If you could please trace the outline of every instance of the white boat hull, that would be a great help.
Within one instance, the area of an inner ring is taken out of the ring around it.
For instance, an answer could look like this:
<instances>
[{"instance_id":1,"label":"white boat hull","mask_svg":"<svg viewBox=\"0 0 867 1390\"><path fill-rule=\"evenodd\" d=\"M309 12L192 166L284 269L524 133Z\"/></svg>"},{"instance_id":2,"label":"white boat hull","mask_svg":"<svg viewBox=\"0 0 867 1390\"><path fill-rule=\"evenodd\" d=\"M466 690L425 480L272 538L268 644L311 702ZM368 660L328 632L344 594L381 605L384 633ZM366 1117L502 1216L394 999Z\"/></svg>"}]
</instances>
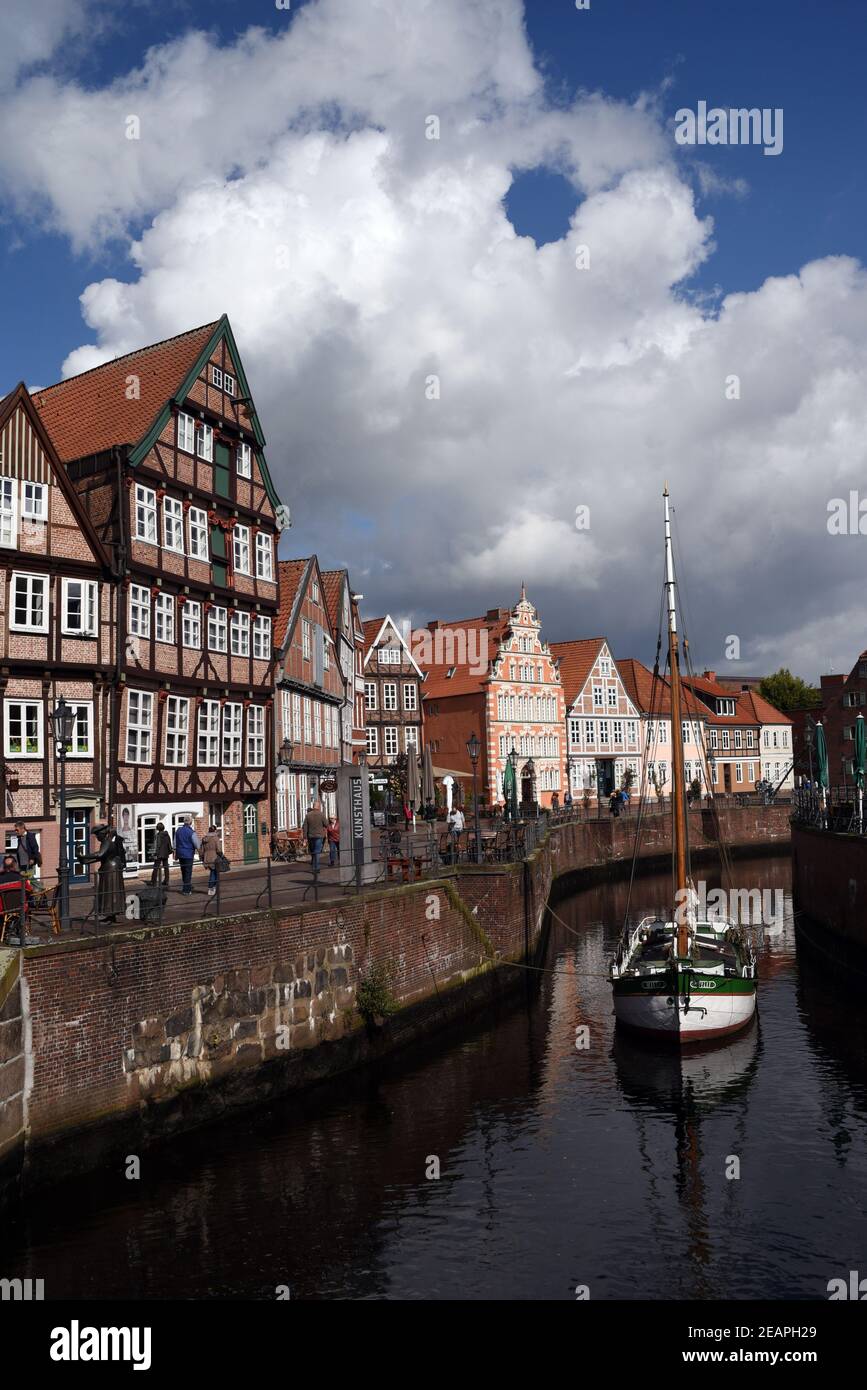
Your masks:
<instances>
[{"instance_id":1,"label":"white boat hull","mask_svg":"<svg viewBox=\"0 0 867 1390\"><path fill-rule=\"evenodd\" d=\"M614 1005L617 1021L632 1029L682 1043L708 1040L734 1032L745 1026L755 1014L756 994L754 989L748 992L713 992L705 994L693 994L687 1007L684 998L677 999L677 1008L670 991L657 991L644 995L615 993Z\"/></svg>"}]
</instances>

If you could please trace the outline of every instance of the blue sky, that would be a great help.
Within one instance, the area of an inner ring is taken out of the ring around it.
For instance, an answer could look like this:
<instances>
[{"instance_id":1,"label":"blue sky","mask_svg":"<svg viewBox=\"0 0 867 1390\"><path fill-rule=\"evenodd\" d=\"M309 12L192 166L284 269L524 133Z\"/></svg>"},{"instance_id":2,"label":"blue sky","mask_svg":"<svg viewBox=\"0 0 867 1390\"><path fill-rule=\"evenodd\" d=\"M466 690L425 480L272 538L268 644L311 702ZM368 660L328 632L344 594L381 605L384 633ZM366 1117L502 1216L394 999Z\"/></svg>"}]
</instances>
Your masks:
<instances>
[{"instance_id":1,"label":"blue sky","mask_svg":"<svg viewBox=\"0 0 867 1390\"><path fill-rule=\"evenodd\" d=\"M766 158L758 148L726 147L714 151L719 173L749 185L743 197L708 198L707 207L715 219L717 250L689 281L686 288L709 292L755 289L768 276L792 273L811 259L841 252L864 260L867 222L867 109L863 100L867 26L867 5L844 0L766 0L729 0L722 6L687 0L591 0L591 10L578 12L568 0L532 0L524 9L529 38L553 100L569 101L581 88L632 101L642 92L656 93L668 118L703 99L710 105L784 108L784 153ZM0 338L0 383L5 387L21 378L40 385L58 378L63 358L83 337L78 297L86 282L105 276L131 274L125 247L115 243L91 255L73 255L65 238L41 232L15 218L0 225L6 330ZM231 43L242 27L258 24L280 34L306 0L295 0L289 15L265 0L158 0L103 9L97 43L72 42L49 66L89 87L100 87L140 64L146 48L200 27ZM566 185L553 176L519 179L508 207L518 230L543 241L562 236L575 199Z\"/></svg>"},{"instance_id":2,"label":"blue sky","mask_svg":"<svg viewBox=\"0 0 867 1390\"><path fill-rule=\"evenodd\" d=\"M266 431L272 476L294 519L282 551L350 566L370 616L386 611L421 624L515 602L523 578L553 640L605 632L620 654L652 655L657 601L636 602L658 570L658 496L667 478L679 508L699 660L722 670L730 635L741 639L741 671L787 665L807 676L851 666L862 619L862 537L829 537L828 505L867 478L867 320L864 57L867 52L867 4L595 0L583 11L567 0L391 0L305 0L284 12L267 0L3 0L0 15L0 263L4 288L0 386L45 383L229 312ZM769 157L757 146L680 147L674 139L676 111L709 107L783 110L783 152ZM122 135L128 111L142 116L138 144ZM592 267L576 268L575 243L592 243ZM422 132L429 112L443 123L436 144ZM590 507L591 528L577 532L576 507ZM443 389L425 396L432 373Z\"/></svg>"}]
</instances>

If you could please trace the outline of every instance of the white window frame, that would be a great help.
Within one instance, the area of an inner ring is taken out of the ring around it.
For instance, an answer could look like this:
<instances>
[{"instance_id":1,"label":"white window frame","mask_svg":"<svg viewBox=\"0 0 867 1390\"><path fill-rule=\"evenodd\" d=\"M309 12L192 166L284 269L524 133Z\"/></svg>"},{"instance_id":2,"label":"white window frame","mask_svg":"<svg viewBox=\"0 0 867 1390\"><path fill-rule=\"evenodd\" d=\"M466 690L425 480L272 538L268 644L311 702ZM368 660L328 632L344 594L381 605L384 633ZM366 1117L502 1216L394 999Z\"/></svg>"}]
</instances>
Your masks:
<instances>
[{"instance_id":1,"label":"white window frame","mask_svg":"<svg viewBox=\"0 0 867 1390\"><path fill-rule=\"evenodd\" d=\"M179 412L177 418L177 445L178 449L191 455L195 453L195 440L196 430L194 417L184 412Z\"/></svg>"},{"instance_id":2,"label":"white window frame","mask_svg":"<svg viewBox=\"0 0 867 1390\"><path fill-rule=\"evenodd\" d=\"M418 708L417 695L417 687L415 682L403 683L403 707L406 712L416 712Z\"/></svg>"},{"instance_id":3,"label":"white window frame","mask_svg":"<svg viewBox=\"0 0 867 1390\"><path fill-rule=\"evenodd\" d=\"M366 710L375 711L378 709L377 691L377 686L376 682L365 682L364 691L364 706Z\"/></svg>"},{"instance_id":4,"label":"white window frame","mask_svg":"<svg viewBox=\"0 0 867 1390\"><path fill-rule=\"evenodd\" d=\"M21 516L23 520L47 522L48 518L48 486L44 483L27 480L21 480ZM31 498L28 502L27 490L32 489ZM39 508L33 508L38 497Z\"/></svg>"},{"instance_id":5,"label":"white window frame","mask_svg":"<svg viewBox=\"0 0 867 1390\"><path fill-rule=\"evenodd\" d=\"M365 730L366 744L366 751L369 756L378 756L379 752L378 726L372 725L368 725Z\"/></svg>"},{"instance_id":6,"label":"white window frame","mask_svg":"<svg viewBox=\"0 0 867 1390\"><path fill-rule=\"evenodd\" d=\"M253 658L259 660L270 660L272 643L272 625L270 616L264 615L256 615L253 620L252 631L252 650Z\"/></svg>"},{"instance_id":7,"label":"white window frame","mask_svg":"<svg viewBox=\"0 0 867 1390\"><path fill-rule=\"evenodd\" d=\"M233 567L235 572L245 575L251 575L250 564L250 545L251 535L249 526L238 525L233 528L232 534L233 550Z\"/></svg>"},{"instance_id":8,"label":"white window frame","mask_svg":"<svg viewBox=\"0 0 867 1390\"><path fill-rule=\"evenodd\" d=\"M236 470L237 476L246 479L252 479L252 450L250 445L242 442L237 445L236 452Z\"/></svg>"},{"instance_id":9,"label":"white window frame","mask_svg":"<svg viewBox=\"0 0 867 1390\"><path fill-rule=\"evenodd\" d=\"M10 588L9 625L11 632L48 633L49 587L49 575L44 575L12 571ZM17 619L17 597L19 585L22 580L26 598L27 618L23 623ZM42 621L38 623L31 621L34 610L34 600L37 590L39 584L42 601Z\"/></svg>"},{"instance_id":10,"label":"white window frame","mask_svg":"<svg viewBox=\"0 0 867 1390\"><path fill-rule=\"evenodd\" d=\"M233 702L227 702L222 708L222 767L238 768L242 766L243 707L241 703Z\"/></svg>"},{"instance_id":11,"label":"white window frame","mask_svg":"<svg viewBox=\"0 0 867 1390\"><path fill-rule=\"evenodd\" d=\"M163 544L165 549L175 553L184 554L184 533L183 504L178 498L163 497Z\"/></svg>"},{"instance_id":12,"label":"white window frame","mask_svg":"<svg viewBox=\"0 0 867 1390\"><path fill-rule=\"evenodd\" d=\"M157 499L155 490L140 484L136 484L135 491L135 518L134 539L156 546L158 546Z\"/></svg>"},{"instance_id":13,"label":"white window frame","mask_svg":"<svg viewBox=\"0 0 867 1390\"><path fill-rule=\"evenodd\" d=\"M176 601L174 595L161 593L155 598L153 619L155 641L171 645L175 644L176 623L175 618Z\"/></svg>"},{"instance_id":14,"label":"white window frame","mask_svg":"<svg viewBox=\"0 0 867 1390\"><path fill-rule=\"evenodd\" d=\"M188 600L182 605L181 619L182 646L187 649L202 650L201 602L194 600Z\"/></svg>"},{"instance_id":15,"label":"white window frame","mask_svg":"<svg viewBox=\"0 0 867 1390\"><path fill-rule=\"evenodd\" d=\"M399 707L398 702L398 682L383 682L382 688L383 696L383 710L389 712L397 712Z\"/></svg>"},{"instance_id":16,"label":"white window frame","mask_svg":"<svg viewBox=\"0 0 867 1390\"><path fill-rule=\"evenodd\" d=\"M97 581L67 578L62 579L62 607L61 630L64 635L79 637L93 637L97 635L99 595L99 587ZM81 612L82 622L80 627L74 627L70 621L70 585L81 585Z\"/></svg>"},{"instance_id":17,"label":"white window frame","mask_svg":"<svg viewBox=\"0 0 867 1390\"><path fill-rule=\"evenodd\" d=\"M414 747L418 751L419 744L418 735L419 731L417 725L406 725L404 730L405 736L405 751L409 751L410 747Z\"/></svg>"},{"instance_id":18,"label":"white window frame","mask_svg":"<svg viewBox=\"0 0 867 1390\"><path fill-rule=\"evenodd\" d=\"M308 620L302 618L302 656L304 660L309 660L311 656L311 625Z\"/></svg>"},{"instance_id":19,"label":"white window frame","mask_svg":"<svg viewBox=\"0 0 867 1390\"><path fill-rule=\"evenodd\" d=\"M0 476L0 546L7 548L17 548L18 536L18 479L6 476Z\"/></svg>"},{"instance_id":20,"label":"white window frame","mask_svg":"<svg viewBox=\"0 0 867 1390\"><path fill-rule=\"evenodd\" d=\"M129 631L130 635L149 640L151 633L151 611L152 601L150 591L147 587L134 584L130 584L130 591L128 617ZM136 611L144 615L144 620L140 628L136 627L133 616Z\"/></svg>"},{"instance_id":21,"label":"white window frame","mask_svg":"<svg viewBox=\"0 0 867 1390\"><path fill-rule=\"evenodd\" d=\"M399 748L399 726L384 726L383 733L383 747L384 755L388 757L398 756Z\"/></svg>"},{"instance_id":22,"label":"white window frame","mask_svg":"<svg viewBox=\"0 0 867 1390\"><path fill-rule=\"evenodd\" d=\"M151 763L153 734L153 693L129 689L127 693L126 754L125 762L135 765L146 765ZM136 716L135 721L133 717L134 708ZM131 737L135 731L136 738Z\"/></svg>"},{"instance_id":23,"label":"white window frame","mask_svg":"<svg viewBox=\"0 0 867 1390\"><path fill-rule=\"evenodd\" d=\"M213 427L203 421L196 426L195 439L197 456L208 462L213 462L214 442L214 434Z\"/></svg>"},{"instance_id":24,"label":"white window frame","mask_svg":"<svg viewBox=\"0 0 867 1390\"><path fill-rule=\"evenodd\" d=\"M260 531L255 536L255 555L256 577L266 581L273 581L274 576L273 555L273 545L270 533Z\"/></svg>"},{"instance_id":25,"label":"white window frame","mask_svg":"<svg viewBox=\"0 0 867 1390\"><path fill-rule=\"evenodd\" d=\"M188 544L190 557L207 561L209 560L209 543L207 513L203 508L191 507L188 513Z\"/></svg>"},{"instance_id":26,"label":"white window frame","mask_svg":"<svg viewBox=\"0 0 867 1390\"><path fill-rule=\"evenodd\" d=\"M212 384L219 389L223 390L223 374L222 369L212 364L211 370L212 374Z\"/></svg>"},{"instance_id":27,"label":"white window frame","mask_svg":"<svg viewBox=\"0 0 867 1390\"><path fill-rule=\"evenodd\" d=\"M165 761L167 766L182 767L187 765L189 756L189 698L169 695L166 700Z\"/></svg>"},{"instance_id":28,"label":"white window frame","mask_svg":"<svg viewBox=\"0 0 867 1390\"><path fill-rule=\"evenodd\" d=\"M265 768L265 706L251 705L247 712L247 767L252 768Z\"/></svg>"},{"instance_id":29,"label":"white window frame","mask_svg":"<svg viewBox=\"0 0 867 1390\"><path fill-rule=\"evenodd\" d=\"M219 767L221 723L220 701L204 699L199 705L197 723L197 765L203 767Z\"/></svg>"},{"instance_id":30,"label":"white window frame","mask_svg":"<svg viewBox=\"0 0 867 1390\"><path fill-rule=\"evenodd\" d=\"M249 658L250 652L250 613L237 611L232 614L230 622L230 655Z\"/></svg>"},{"instance_id":31,"label":"white window frame","mask_svg":"<svg viewBox=\"0 0 867 1390\"><path fill-rule=\"evenodd\" d=\"M93 726L93 701L68 700L75 712L71 747L67 751L67 759L88 759L94 757L95 753ZM82 722L84 726L84 747L77 747Z\"/></svg>"},{"instance_id":32,"label":"white window frame","mask_svg":"<svg viewBox=\"0 0 867 1390\"><path fill-rule=\"evenodd\" d=\"M227 609L220 605L212 605L207 614L207 646L208 650L226 654L228 648L228 626Z\"/></svg>"},{"instance_id":33,"label":"white window frame","mask_svg":"<svg viewBox=\"0 0 867 1390\"><path fill-rule=\"evenodd\" d=\"M44 754L45 737L44 732L44 705L42 700L22 699L8 699L4 699L4 749L5 757L16 761L41 759ZM11 744L11 715L14 708L20 709L22 751L13 751ZM30 751L26 750L27 738L28 710L35 711L36 748Z\"/></svg>"}]
</instances>

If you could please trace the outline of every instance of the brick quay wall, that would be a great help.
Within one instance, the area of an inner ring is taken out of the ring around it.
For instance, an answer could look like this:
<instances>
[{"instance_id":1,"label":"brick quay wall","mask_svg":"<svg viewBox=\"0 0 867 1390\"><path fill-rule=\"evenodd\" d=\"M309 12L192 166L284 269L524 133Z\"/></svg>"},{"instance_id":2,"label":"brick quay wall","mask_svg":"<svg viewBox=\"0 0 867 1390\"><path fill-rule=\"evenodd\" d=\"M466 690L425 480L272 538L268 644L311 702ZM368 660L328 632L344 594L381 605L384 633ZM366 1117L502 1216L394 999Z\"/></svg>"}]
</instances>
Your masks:
<instances>
[{"instance_id":1,"label":"brick quay wall","mask_svg":"<svg viewBox=\"0 0 867 1390\"><path fill-rule=\"evenodd\" d=\"M144 1145L363 1063L496 1002L526 980L516 964L533 958L543 940L548 899L630 870L635 818L564 823L550 829L535 852L521 864L455 866L433 879L313 904L199 922L152 926L0 953L0 1144L0 1192L20 1191L97 1167L111 1156L139 1152ZM732 852L785 852L790 837L787 807L749 808L690 812L690 842L696 859L714 853L719 830ZM356 1006L358 986L372 966L388 966L396 1012L381 1021L365 1022ZM670 817L648 817L640 846L647 871L670 862Z\"/></svg>"},{"instance_id":2,"label":"brick quay wall","mask_svg":"<svg viewBox=\"0 0 867 1390\"><path fill-rule=\"evenodd\" d=\"M828 955L830 962L853 968L862 976L867 974L867 838L856 834L833 833L811 826L794 823L792 830L793 887L800 931L821 954Z\"/></svg>"}]
</instances>

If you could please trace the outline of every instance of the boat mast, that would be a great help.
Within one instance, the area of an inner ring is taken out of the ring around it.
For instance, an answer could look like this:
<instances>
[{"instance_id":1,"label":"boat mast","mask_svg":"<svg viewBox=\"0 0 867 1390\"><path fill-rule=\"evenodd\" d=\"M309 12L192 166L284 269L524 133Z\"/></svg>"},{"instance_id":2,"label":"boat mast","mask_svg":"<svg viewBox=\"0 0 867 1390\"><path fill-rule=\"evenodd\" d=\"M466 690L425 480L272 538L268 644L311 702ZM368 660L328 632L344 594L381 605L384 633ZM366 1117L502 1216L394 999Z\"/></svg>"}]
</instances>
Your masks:
<instances>
[{"instance_id":1,"label":"boat mast","mask_svg":"<svg viewBox=\"0 0 867 1390\"><path fill-rule=\"evenodd\" d=\"M665 582L668 616L669 646L669 665L671 681L672 753L672 801L674 857L675 921L677 925L677 954L680 959L688 957L689 949L684 772L684 761L682 727L682 691L680 675L676 603L676 591L672 550L668 487L666 482L664 490L665 548Z\"/></svg>"}]
</instances>

